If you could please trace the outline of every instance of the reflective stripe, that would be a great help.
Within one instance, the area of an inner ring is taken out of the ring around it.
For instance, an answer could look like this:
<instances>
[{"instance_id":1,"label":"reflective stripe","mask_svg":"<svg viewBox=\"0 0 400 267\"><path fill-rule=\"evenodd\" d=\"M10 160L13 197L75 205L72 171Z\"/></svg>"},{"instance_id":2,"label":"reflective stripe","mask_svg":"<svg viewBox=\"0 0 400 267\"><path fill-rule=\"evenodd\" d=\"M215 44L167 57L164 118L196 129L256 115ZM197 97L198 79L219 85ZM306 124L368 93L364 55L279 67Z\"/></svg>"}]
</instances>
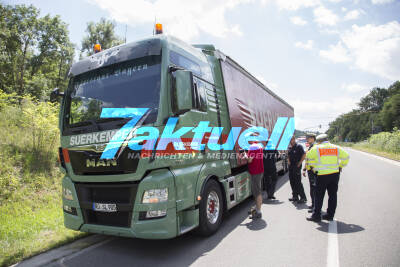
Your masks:
<instances>
[{"instance_id":1,"label":"reflective stripe","mask_svg":"<svg viewBox=\"0 0 400 267\"><path fill-rule=\"evenodd\" d=\"M341 160L345 160L349 159L349 156L345 157L344 158L340 157Z\"/></svg>"},{"instance_id":2,"label":"reflective stripe","mask_svg":"<svg viewBox=\"0 0 400 267\"><path fill-rule=\"evenodd\" d=\"M339 169L339 167L329 168L331 167L323 168L325 167L316 168L318 167L314 168L314 170L318 171L323 170L335 170Z\"/></svg>"}]
</instances>

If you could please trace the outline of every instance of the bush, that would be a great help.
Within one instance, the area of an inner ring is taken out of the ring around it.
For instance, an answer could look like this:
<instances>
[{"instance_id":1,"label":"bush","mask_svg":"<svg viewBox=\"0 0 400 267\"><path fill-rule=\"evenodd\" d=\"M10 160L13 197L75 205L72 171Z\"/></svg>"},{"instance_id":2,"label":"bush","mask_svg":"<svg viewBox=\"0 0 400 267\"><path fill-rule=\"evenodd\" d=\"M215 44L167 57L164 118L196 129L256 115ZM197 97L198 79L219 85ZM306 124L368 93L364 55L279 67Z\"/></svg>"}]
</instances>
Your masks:
<instances>
[{"instance_id":1,"label":"bush","mask_svg":"<svg viewBox=\"0 0 400 267\"><path fill-rule=\"evenodd\" d=\"M23 97L14 103L8 103L0 107L0 201L8 198L18 189L22 187L31 187L35 189L40 189L46 185L46 179L52 179L60 174L56 164L58 141L58 129L57 106L53 104L44 102L35 102L29 97ZM16 99L1 92L0 99Z\"/></svg>"},{"instance_id":2,"label":"bush","mask_svg":"<svg viewBox=\"0 0 400 267\"><path fill-rule=\"evenodd\" d=\"M374 147L374 148L389 152L398 153L400 153L400 132L396 128L392 133L390 132L382 132L378 134L375 134L370 137L368 141L368 144Z\"/></svg>"}]
</instances>

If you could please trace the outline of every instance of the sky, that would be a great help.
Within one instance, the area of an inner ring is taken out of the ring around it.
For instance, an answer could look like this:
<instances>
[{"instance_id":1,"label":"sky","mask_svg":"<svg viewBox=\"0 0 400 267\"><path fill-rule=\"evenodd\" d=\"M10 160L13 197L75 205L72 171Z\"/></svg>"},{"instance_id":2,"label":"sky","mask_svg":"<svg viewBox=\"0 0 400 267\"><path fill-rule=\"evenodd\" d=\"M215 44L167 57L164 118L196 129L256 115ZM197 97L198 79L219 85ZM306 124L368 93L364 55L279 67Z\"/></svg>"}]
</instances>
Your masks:
<instances>
[{"instance_id":1,"label":"sky","mask_svg":"<svg viewBox=\"0 0 400 267\"><path fill-rule=\"evenodd\" d=\"M126 33L127 42L132 42L152 35L155 20L163 25L164 32L175 36L193 44L212 44L239 63L268 87L294 107L295 111L296 129L314 131L326 131L329 123L339 115L356 108L361 97L366 95L374 87L387 87L395 81L400 79L400 0L195 0L70 0L66 1L52 0L2 0L8 4L32 4L41 10L41 15L60 15L64 22L68 23L71 41L76 44L78 52L88 21L98 22L102 16L115 22L117 34L124 38Z\"/></svg>"}]
</instances>

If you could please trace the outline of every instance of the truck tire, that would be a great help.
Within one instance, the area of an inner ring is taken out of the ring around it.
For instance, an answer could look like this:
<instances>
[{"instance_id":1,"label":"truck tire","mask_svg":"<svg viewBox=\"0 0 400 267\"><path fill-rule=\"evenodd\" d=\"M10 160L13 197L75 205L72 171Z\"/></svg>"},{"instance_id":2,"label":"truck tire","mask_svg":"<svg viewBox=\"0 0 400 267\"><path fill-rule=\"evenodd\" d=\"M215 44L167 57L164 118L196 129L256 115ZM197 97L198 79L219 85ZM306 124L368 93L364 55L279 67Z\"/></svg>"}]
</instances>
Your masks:
<instances>
[{"instance_id":1,"label":"truck tire","mask_svg":"<svg viewBox=\"0 0 400 267\"><path fill-rule=\"evenodd\" d=\"M224 206L224 202L222 197L222 193L219 185L216 181L211 179L206 184L203 192L201 196L202 198L199 208L199 226L197 231L200 235L207 236L211 235L217 231L222 221L223 210Z\"/></svg>"}]
</instances>

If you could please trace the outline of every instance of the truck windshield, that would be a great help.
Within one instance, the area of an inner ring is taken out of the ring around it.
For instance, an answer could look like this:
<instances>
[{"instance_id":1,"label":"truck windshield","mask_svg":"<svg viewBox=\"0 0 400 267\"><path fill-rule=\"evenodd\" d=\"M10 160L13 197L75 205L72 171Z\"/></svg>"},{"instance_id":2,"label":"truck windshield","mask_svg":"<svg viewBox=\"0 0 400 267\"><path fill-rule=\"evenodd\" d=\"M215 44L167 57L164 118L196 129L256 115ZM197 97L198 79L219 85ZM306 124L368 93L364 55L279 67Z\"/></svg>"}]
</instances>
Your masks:
<instances>
[{"instance_id":1,"label":"truck windshield","mask_svg":"<svg viewBox=\"0 0 400 267\"><path fill-rule=\"evenodd\" d=\"M146 56L140 58L94 70L74 77L70 89L66 102L66 113L65 120L67 129L70 129L87 125L96 125L98 129L102 123L116 120L100 119L102 108L150 108L151 112L147 118L145 123L151 123L156 120L159 103L161 72L161 56ZM110 126L101 128L110 128Z\"/></svg>"}]
</instances>

